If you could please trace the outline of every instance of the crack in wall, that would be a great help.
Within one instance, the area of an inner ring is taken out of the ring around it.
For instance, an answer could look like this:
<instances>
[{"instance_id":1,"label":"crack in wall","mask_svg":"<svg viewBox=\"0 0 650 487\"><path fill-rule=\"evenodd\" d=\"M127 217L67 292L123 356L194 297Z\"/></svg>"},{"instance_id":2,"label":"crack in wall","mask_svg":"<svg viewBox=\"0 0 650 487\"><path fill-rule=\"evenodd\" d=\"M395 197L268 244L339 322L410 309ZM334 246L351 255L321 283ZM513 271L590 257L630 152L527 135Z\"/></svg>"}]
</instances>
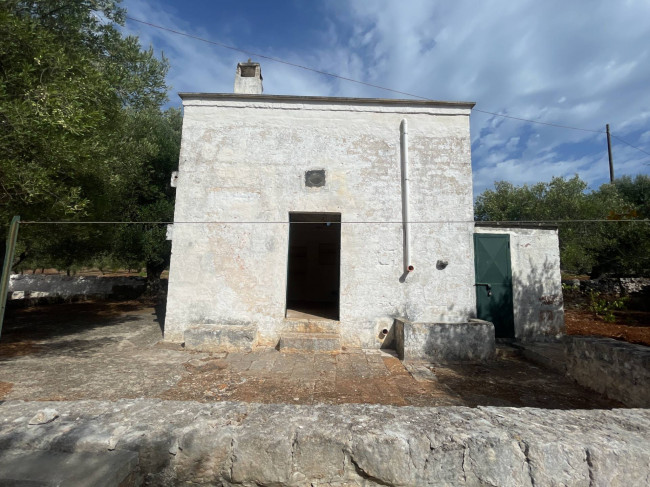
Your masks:
<instances>
[{"instance_id":1,"label":"crack in wall","mask_svg":"<svg viewBox=\"0 0 650 487\"><path fill-rule=\"evenodd\" d=\"M350 460L352 464L355 468L356 473L362 478L366 480L369 480L376 483L380 485L391 487L393 486L393 484L385 481L384 480L374 476L365 471L355 460L351 455Z\"/></svg>"},{"instance_id":2,"label":"crack in wall","mask_svg":"<svg viewBox=\"0 0 650 487\"><path fill-rule=\"evenodd\" d=\"M586 460L588 467L589 483L589 487L593 487L595 485L594 481L593 468L593 463L590 450L588 449L589 448L585 449Z\"/></svg>"},{"instance_id":3,"label":"crack in wall","mask_svg":"<svg viewBox=\"0 0 650 487\"><path fill-rule=\"evenodd\" d=\"M528 443L521 439L518 443L521 450L525 457L525 462L527 466L528 473L531 483L531 487L535 487L535 481L533 476L532 467L529 455L529 451L530 449Z\"/></svg>"}]
</instances>

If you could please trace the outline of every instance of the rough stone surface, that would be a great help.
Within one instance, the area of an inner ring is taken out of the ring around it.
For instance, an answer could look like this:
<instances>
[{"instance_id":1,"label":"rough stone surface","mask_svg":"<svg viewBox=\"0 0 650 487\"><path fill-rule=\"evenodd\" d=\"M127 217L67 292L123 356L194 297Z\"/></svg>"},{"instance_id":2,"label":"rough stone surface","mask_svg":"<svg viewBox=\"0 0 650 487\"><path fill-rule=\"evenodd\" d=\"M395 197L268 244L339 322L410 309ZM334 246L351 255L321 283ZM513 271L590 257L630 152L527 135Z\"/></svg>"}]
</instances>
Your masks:
<instances>
[{"instance_id":1,"label":"rough stone surface","mask_svg":"<svg viewBox=\"0 0 650 487\"><path fill-rule=\"evenodd\" d=\"M567 362L567 373L580 384L621 402L631 407L650 407L650 348L642 345L637 345L606 338L567 336L565 340L565 351Z\"/></svg>"},{"instance_id":2,"label":"rough stone surface","mask_svg":"<svg viewBox=\"0 0 650 487\"><path fill-rule=\"evenodd\" d=\"M106 298L112 297L121 298L134 298L142 294L145 289L145 279L138 277L111 277L89 276L74 276L31 274L16 274L10 276L9 289L9 300L30 300L54 298L70 299L80 297L89 297Z\"/></svg>"},{"instance_id":3,"label":"rough stone surface","mask_svg":"<svg viewBox=\"0 0 650 487\"><path fill-rule=\"evenodd\" d=\"M0 486L51 487L65 486L86 487L125 487L139 484L139 482L131 477L138 464L138 454L132 451L102 452L77 452L73 453L56 451L25 451L13 450L0 450Z\"/></svg>"},{"instance_id":4,"label":"rough stone surface","mask_svg":"<svg viewBox=\"0 0 650 487\"><path fill-rule=\"evenodd\" d=\"M629 295L646 292L650 286L650 278L612 278L604 277L599 279L587 280L572 280L572 284L579 286L582 291L588 291L592 290L608 294L623 295Z\"/></svg>"},{"instance_id":5,"label":"rough stone surface","mask_svg":"<svg viewBox=\"0 0 650 487\"><path fill-rule=\"evenodd\" d=\"M39 411L29 422L30 425L37 425L49 423L59 417L59 413L54 409L50 408L46 408Z\"/></svg>"},{"instance_id":6,"label":"rough stone surface","mask_svg":"<svg viewBox=\"0 0 650 487\"><path fill-rule=\"evenodd\" d=\"M397 320L396 333L403 335L396 340L399 357L406 360L438 362L483 361L495 358L495 336L493 324L482 320L471 320L467 323L414 323L403 320Z\"/></svg>"},{"instance_id":7,"label":"rough stone surface","mask_svg":"<svg viewBox=\"0 0 650 487\"><path fill-rule=\"evenodd\" d=\"M165 341L182 342L185 328L204 323L248 322L258 326L258 345L276 347L283 330L286 306L289 212L341 213L340 314L342 346L380 349L382 329L389 327L398 315L419 322L463 322L472 317L475 310L473 255L473 207L469 123L470 105L410 101L406 102L252 96L214 97L184 94L183 133L176 198ZM411 230L411 254L416 270L404 279L400 161L400 122L408 119L409 135L410 218L415 222ZM305 171L324 170L327 178L322 187L305 186ZM438 259L449 262L444 269L435 268ZM198 224L181 222L215 222Z\"/></svg>"},{"instance_id":8,"label":"rough stone surface","mask_svg":"<svg viewBox=\"0 0 650 487\"><path fill-rule=\"evenodd\" d=\"M650 412L643 410L550 410L488 407L404 408L365 405L317 406L265 405L228 402L212 404L147 400L127 400L110 403L93 401L54 403L62 418L35 431L26 422L40 408L38 404L9 401L0 405L0 450L101 453L107 451L106 438L117 437L115 452L136 452L140 459L137 472L147 485L358 485L419 486L423 485L474 486L483 485L518 486L547 485L623 487L647 485L650 481Z\"/></svg>"},{"instance_id":9,"label":"rough stone surface","mask_svg":"<svg viewBox=\"0 0 650 487\"><path fill-rule=\"evenodd\" d=\"M341 350L341 339L339 334L325 333L282 333L280 340L279 347L281 351L295 351L295 350L320 352L318 351L334 351Z\"/></svg>"},{"instance_id":10,"label":"rough stone surface","mask_svg":"<svg viewBox=\"0 0 650 487\"><path fill-rule=\"evenodd\" d=\"M559 243L557 229L513 227L498 227L476 226L476 233L510 234L510 246L512 278L515 338L522 340L532 339L537 340L544 336L552 337L560 335L564 332L564 311L560 269Z\"/></svg>"},{"instance_id":11,"label":"rough stone surface","mask_svg":"<svg viewBox=\"0 0 650 487\"><path fill-rule=\"evenodd\" d=\"M206 352L221 352L239 350L244 351L251 350L256 341L257 331L257 327L253 325L206 325L188 327L184 333L185 349Z\"/></svg>"}]
</instances>

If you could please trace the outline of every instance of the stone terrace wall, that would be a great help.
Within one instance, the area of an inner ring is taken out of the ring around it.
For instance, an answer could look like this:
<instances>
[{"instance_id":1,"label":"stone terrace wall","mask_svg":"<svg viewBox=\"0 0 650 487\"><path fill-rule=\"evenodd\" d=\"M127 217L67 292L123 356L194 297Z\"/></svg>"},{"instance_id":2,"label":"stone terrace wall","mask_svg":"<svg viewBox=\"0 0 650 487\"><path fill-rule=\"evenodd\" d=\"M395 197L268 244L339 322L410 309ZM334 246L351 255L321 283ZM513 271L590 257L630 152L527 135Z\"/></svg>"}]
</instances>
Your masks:
<instances>
[{"instance_id":1,"label":"stone terrace wall","mask_svg":"<svg viewBox=\"0 0 650 487\"><path fill-rule=\"evenodd\" d=\"M115 277L44 275L32 274L17 274L10 277L9 288L9 300L28 300L32 301L59 299L73 299L83 297L89 298L93 297L102 298L123 298L128 299L137 297L145 291L145 279L138 277Z\"/></svg>"},{"instance_id":2,"label":"stone terrace wall","mask_svg":"<svg viewBox=\"0 0 650 487\"><path fill-rule=\"evenodd\" d=\"M602 393L631 407L650 407L650 348L642 345L631 344L607 338L585 337L565 337L565 352L567 360L567 373L580 384Z\"/></svg>"},{"instance_id":3,"label":"stone terrace wall","mask_svg":"<svg viewBox=\"0 0 650 487\"><path fill-rule=\"evenodd\" d=\"M150 400L125 400L117 402L49 402L46 407L58 409L59 417L50 423L33 426L27 424L44 404L8 401L0 404L0 450L27 451L39 450L100 452L109 450L138 451L140 474L147 485L166 486L178 485L401 486L441 485L452 486L498 485L503 486L563 485L568 486L642 486L650 483L650 410L546 410L523 408L476 407L422 408L363 405L328 405L298 406L225 402L209 404Z\"/></svg>"}]
</instances>

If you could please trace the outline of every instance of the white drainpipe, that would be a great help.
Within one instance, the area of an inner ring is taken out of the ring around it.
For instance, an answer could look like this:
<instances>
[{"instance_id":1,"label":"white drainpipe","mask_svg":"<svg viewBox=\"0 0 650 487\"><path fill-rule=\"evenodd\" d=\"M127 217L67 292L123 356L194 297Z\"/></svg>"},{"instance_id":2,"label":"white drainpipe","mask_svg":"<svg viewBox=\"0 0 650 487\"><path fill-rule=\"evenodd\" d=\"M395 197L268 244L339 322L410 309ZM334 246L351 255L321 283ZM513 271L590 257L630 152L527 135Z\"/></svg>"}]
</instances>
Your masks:
<instances>
[{"instance_id":1,"label":"white drainpipe","mask_svg":"<svg viewBox=\"0 0 650 487\"><path fill-rule=\"evenodd\" d=\"M403 249L404 271L405 275L413 271L415 267L411 264L410 245L410 231L409 208L409 187L408 164L408 137L407 120L403 119L400 126L401 140L401 171L402 193L402 206L403 228Z\"/></svg>"}]
</instances>

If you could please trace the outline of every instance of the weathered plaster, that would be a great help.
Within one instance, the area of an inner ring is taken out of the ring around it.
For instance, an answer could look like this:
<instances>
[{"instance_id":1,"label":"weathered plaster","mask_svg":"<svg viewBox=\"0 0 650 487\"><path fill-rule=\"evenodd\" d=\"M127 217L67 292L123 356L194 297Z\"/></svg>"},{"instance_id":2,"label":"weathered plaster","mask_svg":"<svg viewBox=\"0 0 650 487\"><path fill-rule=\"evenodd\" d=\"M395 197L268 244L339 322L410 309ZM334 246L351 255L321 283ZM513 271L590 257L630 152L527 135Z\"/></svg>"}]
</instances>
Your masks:
<instances>
[{"instance_id":1,"label":"weathered plaster","mask_svg":"<svg viewBox=\"0 0 650 487\"><path fill-rule=\"evenodd\" d=\"M255 324L258 328L258 345L276 345L284 320L288 246L289 212L332 212L341 214L340 332L345 346L380 347L379 330L390 326L397 315L419 322L463 322L472 317L475 311L473 255L472 191L468 104L369 102L287 97L184 95L184 122L177 190L165 340L182 341L185 328L199 324ZM403 117L409 120L412 254L415 271L402 283L402 244L399 127ZM305 187L305 170L324 169L328 177L324 187ZM436 269L437 260L449 261L447 268Z\"/></svg>"}]
</instances>

